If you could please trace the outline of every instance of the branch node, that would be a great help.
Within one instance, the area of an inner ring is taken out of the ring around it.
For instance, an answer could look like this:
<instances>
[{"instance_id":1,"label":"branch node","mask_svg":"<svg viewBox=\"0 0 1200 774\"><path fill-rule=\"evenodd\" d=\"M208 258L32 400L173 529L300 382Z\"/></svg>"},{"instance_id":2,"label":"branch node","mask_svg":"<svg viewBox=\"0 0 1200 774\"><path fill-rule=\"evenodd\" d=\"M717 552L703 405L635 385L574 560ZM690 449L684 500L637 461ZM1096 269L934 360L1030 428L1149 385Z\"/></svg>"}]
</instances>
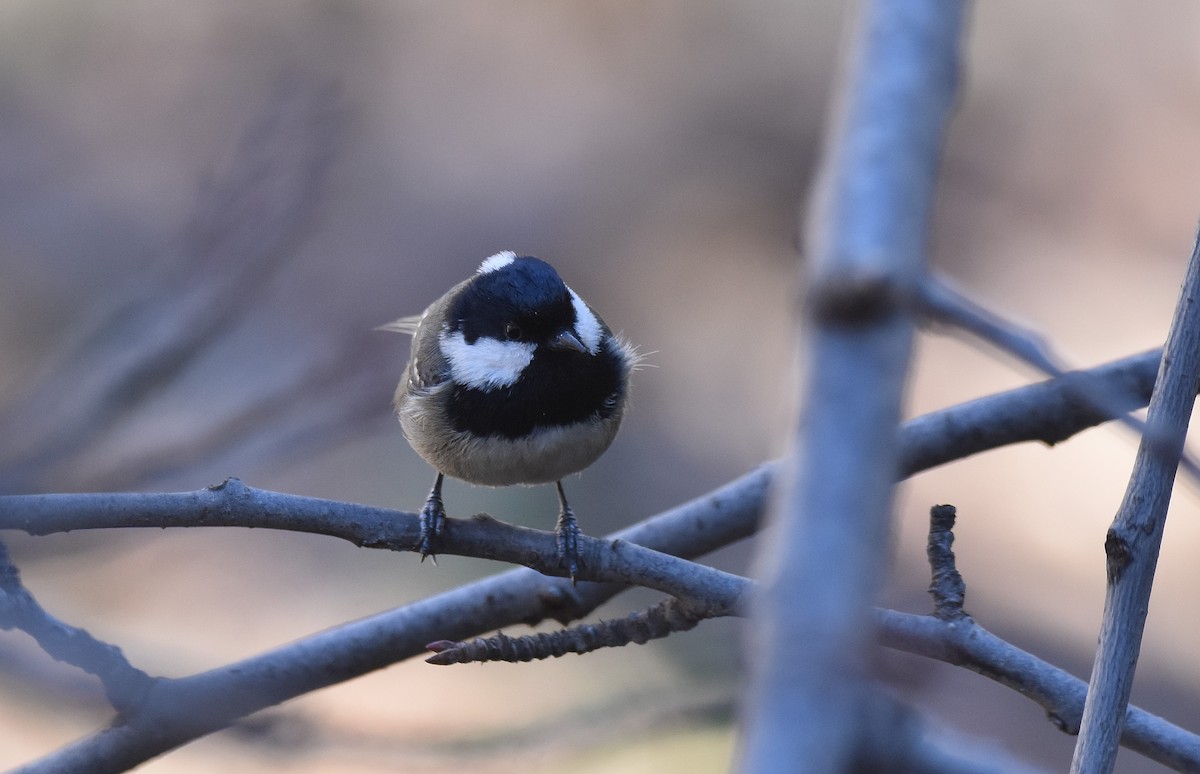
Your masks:
<instances>
[{"instance_id":1,"label":"branch node","mask_svg":"<svg viewBox=\"0 0 1200 774\"><path fill-rule=\"evenodd\" d=\"M207 490L214 492L223 492L232 496L236 496L242 493L246 488L245 484L237 477L228 477L218 484L208 485Z\"/></svg>"},{"instance_id":2,"label":"branch node","mask_svg":"<svg viewBox=\"0 0 1200 774\"><path fill-rule=\"evenodd\" d=\"M900 290L894 277L884 272L856 267L852 267L829 273L816 279L808 292L805 308L815 321L826 324L858 327L875 322L893 313L903 305L904 293Z\"/></svg>"},{"instance_id":3,"label":"branch node","mask_svg":"<svg viewBox=\"0 0 1200 774\"><path fill-rule=\"evenodd\" d=\"M1130 543L1116 527L1111 527L1107 532L1105 543L1107 582L1111 585L1118 582L1133 559Z\"/></svg>"}]
</instances>

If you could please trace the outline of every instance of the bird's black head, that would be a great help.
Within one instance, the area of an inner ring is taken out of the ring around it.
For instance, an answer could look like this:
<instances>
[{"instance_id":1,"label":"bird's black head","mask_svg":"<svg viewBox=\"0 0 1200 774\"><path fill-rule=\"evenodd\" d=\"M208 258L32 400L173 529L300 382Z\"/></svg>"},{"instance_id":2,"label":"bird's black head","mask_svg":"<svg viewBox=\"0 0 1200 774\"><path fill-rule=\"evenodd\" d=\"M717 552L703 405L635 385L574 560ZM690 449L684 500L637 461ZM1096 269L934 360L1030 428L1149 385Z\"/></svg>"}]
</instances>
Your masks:
<instances>
[{"instance_id":1,"label":"bird's black head","mask_svg":"<svg viewBox=\"0 0 1200 774\"><path fill-rule=\"evenodd\" d=\"M523 437L539 427L548 428L607 417L621 409L630 362L628 355L589 306L567 286L550 265L538 259L505 252L487 259L474 277L461 286L448 304L439 343L455 387L446 409L453 427L483 436Z\"/></svg>"},{"instance_id":2,"label":"bird's black head","mask_svg":"<svg viewBox=\"0 0 1200 774\"><path fill-rule=\"evenodd\" d=\"M484 263L477 275L464 286L448 311L448 320L451 331L461 331L466 344L474 344L479 337L544 345L564 330L570 329L576 323L576 311L570 290L552 267L541 259L501 254Z\"/></svg>"}]
</instances>

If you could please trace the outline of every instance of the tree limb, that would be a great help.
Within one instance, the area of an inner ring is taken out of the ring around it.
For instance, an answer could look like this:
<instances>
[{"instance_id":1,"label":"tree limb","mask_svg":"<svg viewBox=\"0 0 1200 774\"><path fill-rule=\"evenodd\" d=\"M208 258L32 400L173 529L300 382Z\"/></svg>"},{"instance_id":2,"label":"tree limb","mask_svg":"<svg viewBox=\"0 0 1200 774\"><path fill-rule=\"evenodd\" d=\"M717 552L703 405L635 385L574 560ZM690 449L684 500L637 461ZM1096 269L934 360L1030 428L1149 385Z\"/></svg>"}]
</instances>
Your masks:
<instances>
[{"instance_id":1,"label":"tree limb","mask_svg":"<svg viewBox=\"0 0 1200 774\"><path fill-rule=\"evenodd\" d=\"M801 760L807 772L847 772L861 743L859 720L868 691L864 677L870 638L869 616L887 565L894 485L901 457L896 436L916 320L907 302L922 278L945 127L957 96L961 37L967 6L958 0L868 0L861 2L836 113L808 225L811 278L805 310L801 410L768 538L761 542L756 564L762 587L751 622L753 650L738 766L746 772L784 772Z\"/></svg>"},{"instance_id":2,"label":"tree limb","mask_svg":"<svg viewBox=\"0 0 1200 774\"><path fill-rule=\"evenodd\" d=\"M119 712L135 707L146 693L154 679L143 671L132 666L118 647L98 640L84 630L67 624L49 615L23 585L16 567L11 562L6 545L0 541L0 629L18 629L32 636L44 651L56 660L73 665L99 678L109 701Z\"/></svg>"},{"instance_id":3,"label":"tree limb","mask_svg":"<svg viewBox=\"0 0 1200 774\"><path fill-rule=\"evenodd\" d=\"M1012 645L980 626L970 617L949 621L930 616L880 609L877 613L881 643L889 647L963 667L1012 689L1043 707L1057 728L1067 734L1078 734L1088 685L1067 672ZM1126 711L1121 744L1171 769L1190 772L1200 771L1200 737L1142 709L1130 705Z\"/></svg>"},{"instance_id":4,"label":"tree limb","mask_svg":"<svg viewBox=\"0 0 1200 774\"><path fill-rule=\"evenodd\" d=\"M1020 326L983 307L939 277L929 274L921 284L918 295L920 311L934 320L955 326L974 335L1051 377L1061 377L1069 371L1040 334ZM1128 413L1129 400L1102 382L1080 381L1078 385L1080 396L1091 402L1097 410L1130 428L1170 457L1173 440L1170 433L1163 435L1154 431L1143 420ZM1194 479L1200 483L1200 465L1184 450L1180 458L1181 467Z\"/></svg>"},{"instance_id":5,"label":"tree limb","mask_svg":"<svg viewBox=\"0 0 1200 774\"><path fill-rule=\"evenodd\" d=\"M1200 238L1198 234L1166 343L1158 376L1147 414L1147 423L1162 443L1154 443L1148 435L1139 446L1128 487L1105 542L1107 561L1107 590L1098 648L1092 672L1082 724L1071 769L1074 774L1108 773L1112 771L1138 658L1160 546L1175 477L1200 380Z\"/></svg>"}]
</instances>

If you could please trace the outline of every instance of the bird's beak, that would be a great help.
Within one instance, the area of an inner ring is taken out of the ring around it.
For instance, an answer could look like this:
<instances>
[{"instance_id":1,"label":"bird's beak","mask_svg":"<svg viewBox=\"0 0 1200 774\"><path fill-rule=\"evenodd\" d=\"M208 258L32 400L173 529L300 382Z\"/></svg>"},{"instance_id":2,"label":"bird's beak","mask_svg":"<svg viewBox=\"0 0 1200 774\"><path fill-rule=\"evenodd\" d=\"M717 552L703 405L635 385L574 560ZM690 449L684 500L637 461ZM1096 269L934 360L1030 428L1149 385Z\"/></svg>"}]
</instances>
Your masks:
<instances>
[{"instance_id":1,"label":"bird's beak","mask_svg":"<svg viewBox=\"0 0 1200 774\"><path fill-rule=\"evenodd\" d=\"M588 353L588 351L575 333L570 330L564 330L551 339L547 345L550 349L558 351L573 351L582 354Z\"/></svg>"}]
</instances>

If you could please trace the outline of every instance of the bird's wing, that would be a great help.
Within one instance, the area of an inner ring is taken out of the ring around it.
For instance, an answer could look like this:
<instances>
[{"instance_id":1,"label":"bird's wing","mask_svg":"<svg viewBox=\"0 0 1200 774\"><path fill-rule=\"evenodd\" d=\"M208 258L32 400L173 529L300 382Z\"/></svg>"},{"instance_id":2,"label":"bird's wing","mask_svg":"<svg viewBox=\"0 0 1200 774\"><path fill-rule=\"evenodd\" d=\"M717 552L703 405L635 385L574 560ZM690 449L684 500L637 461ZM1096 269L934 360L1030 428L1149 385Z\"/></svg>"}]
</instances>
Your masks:
<instances>
[{"instance_id":1,"label":"bird's wing","mask_svg":"<svg viewBox=\"0 0 1200 774\"><path fill-rule=\"evenodd\" d=\"M413 336L412 350L406 371L407 390L424 393L450 380L449 365L441 351L439 340L441 330L431 326L429 321L442 319L446 306L450 303L451 294L446 295L433 303L422 315L402 318L386 325L383 329L406 333Z\"/></svg>"},{"instance_id":2,"label":"bird's wing","mask_svg":"<svg viewBox=\"0 0 1200 774\"><path fill-rule=\"evenodd\" d=\"M422 329L414 334L413 348L408 367L407 375L409 379L410 389L417 391L429 390L449 380L449 365L441 351L438 340L438 331Z\"/></svg>"}]
</instances>

